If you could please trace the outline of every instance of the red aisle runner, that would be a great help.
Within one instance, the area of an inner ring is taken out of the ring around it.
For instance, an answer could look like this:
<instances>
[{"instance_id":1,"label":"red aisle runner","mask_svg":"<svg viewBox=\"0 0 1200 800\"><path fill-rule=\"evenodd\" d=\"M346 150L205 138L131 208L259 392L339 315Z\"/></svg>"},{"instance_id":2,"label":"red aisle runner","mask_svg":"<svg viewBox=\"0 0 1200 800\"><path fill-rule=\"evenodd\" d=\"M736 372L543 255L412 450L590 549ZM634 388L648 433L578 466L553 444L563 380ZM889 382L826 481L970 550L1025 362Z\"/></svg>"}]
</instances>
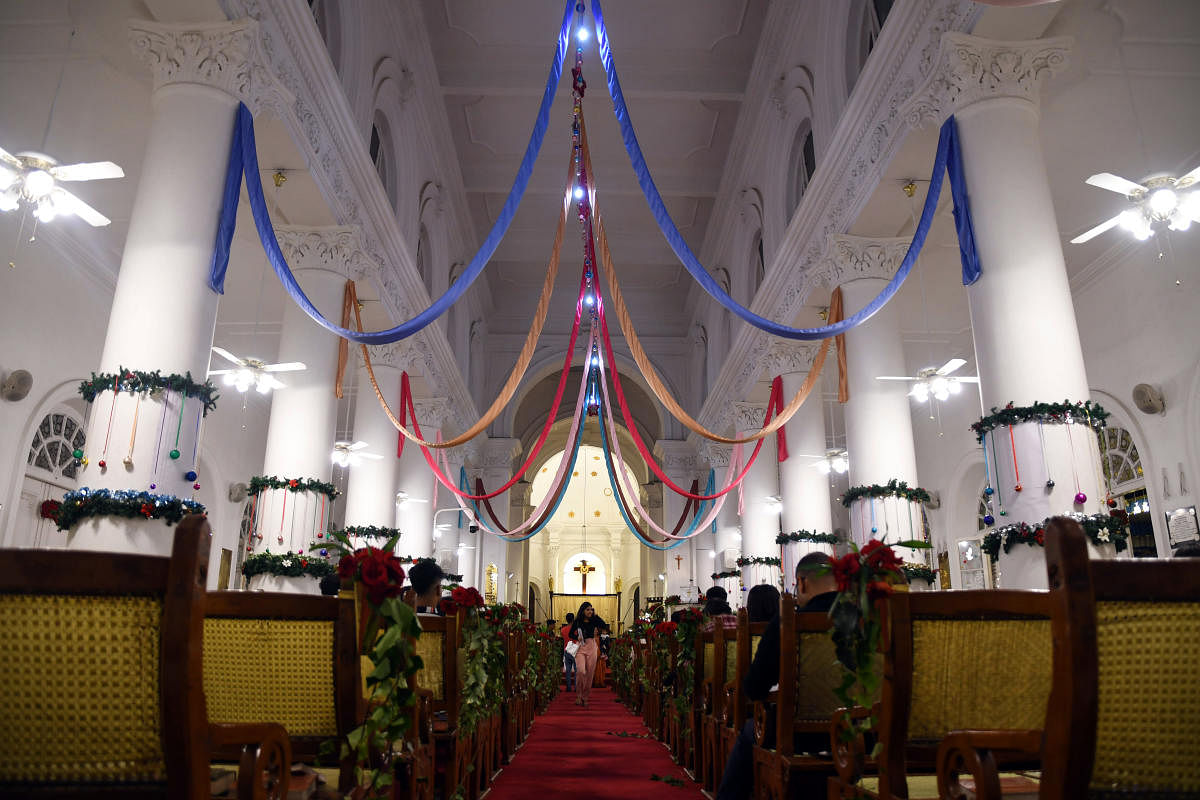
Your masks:
<instances>
[{"instance_id":1,"label":"red aisle runner","mask_svg":"<svg viewBox=\"0 0 1200 800\"><path fill-rule=\"evenodd\" d=\"M529 737L495 782L486 800L566 800L634 800L651 797L661 800L699 800L703 797L697 784L688 779L683 770L672 762L668 750L653 738L620 737L612 734L622 732L643 736L649 735L640 718L630 713L609 689L593 689L588 709L574 705L575 692L561 692L544 715L536 717ZM650 779L652 775L682 779L684 786L678 787Z\"/></svg>"}]
</instances>

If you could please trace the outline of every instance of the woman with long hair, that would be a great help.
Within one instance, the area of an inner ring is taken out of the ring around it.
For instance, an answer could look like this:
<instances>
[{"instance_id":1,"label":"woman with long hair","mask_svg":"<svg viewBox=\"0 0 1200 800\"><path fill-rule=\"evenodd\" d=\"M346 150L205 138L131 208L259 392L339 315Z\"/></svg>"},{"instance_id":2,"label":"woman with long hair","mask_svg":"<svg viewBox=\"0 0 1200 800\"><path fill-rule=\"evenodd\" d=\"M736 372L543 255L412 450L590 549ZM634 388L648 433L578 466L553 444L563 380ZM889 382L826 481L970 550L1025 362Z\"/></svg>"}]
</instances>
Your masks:
<instances>
[{"instance_id":1,"label":"woman with long hair","mask_svg":"<svg viewBox=\"0 0 1200 800\"><path fill-rule=\"evenodd\" d=\"M576 686L578 694L576 704L587 707L595 669L599 658L599 639L602 631L607 629L608 625L598 616L590 602L582 603L569 631L569 638L580 642L580 647L575 657L576 665Z\"/></svg>"}]
</instances>

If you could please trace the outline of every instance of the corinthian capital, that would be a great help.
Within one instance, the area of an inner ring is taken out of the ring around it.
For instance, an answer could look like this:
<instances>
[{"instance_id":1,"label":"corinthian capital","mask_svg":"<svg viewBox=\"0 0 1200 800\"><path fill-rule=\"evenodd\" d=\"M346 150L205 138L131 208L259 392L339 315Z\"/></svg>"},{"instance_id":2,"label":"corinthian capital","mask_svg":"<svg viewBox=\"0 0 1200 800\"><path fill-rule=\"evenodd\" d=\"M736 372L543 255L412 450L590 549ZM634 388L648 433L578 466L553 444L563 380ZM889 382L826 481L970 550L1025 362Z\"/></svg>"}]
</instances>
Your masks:
<instances>
[{"instance_id":1,"label":"corinthian capital","mask_svg":"<svg viewBox=\"0 0 1200 800\"><path fill-rule=\"evenodd\" d=\"M764 367L770 376L806 372L810 370L821 346L820 342L805 342L801 343L785 340L776 340L769 348L763 360Z\"/></svg>"},{"instance_id":2,"label":"corinthian capital","mask_svg":"<svg viewBox=\"0 0 1200 800\"><path fill-rule=\"evenodd\" d=\"M754 432L763 426L765 417L766 405L752 403L734 402L734 409L735 429L740 432Z\"/></svg>"},{"instance_id":3,"label":"corinthian capital","mask_svg":"<svg viewBox=\"0 0 1200 800\"><path fill-rule=\"evenodd\" d=\"M378 263L362 249L358 228L351 226L308 227L296 226L280 226L275 228L275 234L288 264L294 269L322 269L336 272L357 281L362 280L378 268Z\"/></svg>"},{"instance_id":4,"label":"corinthian capital","mask_svg":"<svg viewBox=\"0 0 1200 800\"><path fill-rule=\"evenodd\" d=\"M424 364L424 354L415 342L413 337L384 345L375 345L370 348L372 363L388 366L412 373L420 369Z\"/></svg>"},{"instance_id":5,"label":"corinthian capital","mask_svg":"<svg viewBox=\"0 0 1200 800\"><path fill-rule=\"evenodd\" d=\"M441 429L447 420L452 419L452 410L446 398L430 398L426 399L414 399L414 405L417 418L423 427Z\"/></svg>"},{"instance_id":6,"label":"corinthian capital","mask_svg":"<svg viewBox=\"0 0 1200 800\"><path fill-rule=\"evenodd\" d=\"M168 85L187 83L209 86L225 92L245 103L255 112L264 107L287 108L295 104L294 98L280 83L268 65L263 53L257 22L251 18L232 22L169 24L140 20L130 21L130 43L134 54L152 69L155 90Z\"/></svg>"},{"instance_id":7,"label":"corinthian capital","mask_svg":"<svg viewBox=\"0 0 1200 800\"><path fill-rule=\"evenodd\" d=\"M852 280L867 278L891 279L902 262L911 242L910 238L875 238L837 234L830 236L830 244L824 259L816 268L813 277L816 284L835 287Z\"/></svg>"},{"instance_id":8,"label":"corinthian capital","mask_svg":"<svg viewBox=\"0 0 1200 800\"><path fill-rule=\"evenodd\" d=\"M909 124L916 127L940 123L957 111L979 101L1000 97L1024 99L1036 105L1039 101L1040 87L1044 80L1065 68L1072 41L1069 36L1027 41L999 41L986 39L954 31L942 33L937 60L924 85L913 94L905 109L904 115Z\"/></svg>"}]
</instances>

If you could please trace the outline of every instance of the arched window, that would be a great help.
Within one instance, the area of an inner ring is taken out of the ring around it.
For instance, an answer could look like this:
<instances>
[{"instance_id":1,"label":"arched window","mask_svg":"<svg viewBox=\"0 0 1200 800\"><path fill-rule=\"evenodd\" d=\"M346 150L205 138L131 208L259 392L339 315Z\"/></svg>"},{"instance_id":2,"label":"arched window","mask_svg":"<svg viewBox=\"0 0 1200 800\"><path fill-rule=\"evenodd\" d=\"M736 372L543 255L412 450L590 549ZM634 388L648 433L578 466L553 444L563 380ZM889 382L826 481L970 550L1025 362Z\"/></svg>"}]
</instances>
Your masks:
<instances>
[{"instance_id":1,"label":"arched window","mask_svg":"<svg viewBox=\"0 0 1200 800\"><path fill-rule=\"evenodd\" d=\"M788 210L787 219L790 220L798 207L816 169L815 147L811 119L805 119L797 128L789 160L787 194L786 202Z\"/></svg>"},{"instance_id":2,"label":"arched window","mask_svg":"<svg viewBox=\"0 0 1200 800\"><path fill-rule=\"evenodd\" d=\"M848 30L849 37L846 54L847 84L847 92L852 91L857 79L877 41L884 23L895 0L856 0L851 7Z\"/></svg>"},{"instance_id":3,"label":"arched window","mask_svg":"<svg viewBox=\"0 0 1200 800\"><path fill-rule=\"evenodd\" d=\"M32 467L31 474L42 471L38 477L60 484L75 482L78 466L73 454L75 449L83 450L86 436L82 421L63 410L50 413L43 419L34 435L27 458L27 466Z\"/></svg>"},{"instance_id":4,"label":"arched window","mask_svg":"<svg viewBox=\"0 0 1200 800\"><path fill-rule=\"evenodd\" d=\"M381 115L377 113L375 122L372 126L370 138L369 154L392 208L396 209L396 196L394 170L392 162L392 147L388 128Z\"/></svg>"},{"instance_id":5,"label":"arched window","mask_svg":"<svg viewBox=\"0 0 1200 800\"><path fill-rule=\"evenodd\" d=\"M340 27L337 12L337 0L309 0L310 11L321 37L325 44L335 70L340 71Z\"/></svg>"},{"instance_id":6,"label":"arched window","mask_svg":"<svg viewBox=\"0 0 1200 800\"><path fill-rule=\"evenodd\" d=\"M1137 449L1130 434L1126 429L1109 426L1099 433L1099 444L1106 482L1113 494L1121 494L1144 486L1143 470Z\"/></svg>"}]
</instances>

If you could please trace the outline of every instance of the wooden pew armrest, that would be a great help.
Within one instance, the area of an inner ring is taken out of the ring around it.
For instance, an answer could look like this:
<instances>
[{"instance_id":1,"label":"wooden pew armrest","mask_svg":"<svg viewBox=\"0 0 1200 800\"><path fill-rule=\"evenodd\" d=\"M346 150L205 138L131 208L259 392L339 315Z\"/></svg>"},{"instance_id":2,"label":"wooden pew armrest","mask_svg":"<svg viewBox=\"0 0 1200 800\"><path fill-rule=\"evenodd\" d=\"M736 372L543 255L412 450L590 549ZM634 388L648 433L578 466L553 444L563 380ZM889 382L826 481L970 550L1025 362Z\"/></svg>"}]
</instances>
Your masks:
<instances>
[{"instance_id":1,"label":"wooden pew armrest","mask_svg":"<svg viewBox=\"0 0 1200 800\"><path fill-rule=\"evenodd\" d=\"M414 737L419 744L428 744L432 742L433 734L433 712L432 708L433 694L431 690L418 688L413 690L416 698L415 702L414 727Z\"/></svg>"},{"instance_id":2,"label":"wooden pew armrest","mask_svg":"<svg viewBox=\"0 0 1200 800\"><path fill-rule=\"evenodd\" d=\"M770 713L770 708L778 704L778 692L774 691L769 693L765 701L754 701L751 705L751 712L754 723L754 736L755 744L759 747L765 747L765 740Z\"/></svg>"},{"instance_id":3,"label":"wooden pew armrest","mask_svg":"<svg viewBox=\"0 0 1200 800\"><path fill-rule=\"evenodd\" d=\"M866 752L865 739L861 729L852 723L856 720L868 718L872 713L869 709L858 707L851 709L842 708L836 711L831 719L830 726L831 751L835 768L841 781L848 785L853 785L862 777L869 754Z\"/></svg>"},{"instance_id":4,"label":"wooden pew armrest","mask_svg":"<svg viewBox=\"0 0 1200 800\"><path fill-rule=\"evenodd\" d=\"M940 743L937 755L938 796L945 798L964 798L972 796L978 800L1001 800L1001 787L995 752L1011 756L1026 756L1033 760L1040 757L1043 734L1042 730L961 730L950 732ZM959 782L963 772L970 774L975 784L973 793L967 791Z\"/></svg>"},{"instance_id":5,"label":"wooden pew armrest","mask_svg":"<svg viewBox=\"0 0 1200 800\"><path fill-rule=\"evenodd\" d=\"M210 749L241 746L241 755L238 771L238 800L284 800L288 794L292 760L290 742L286 730L280 725L273 723L240 724L210 723L209 728Z\"/></svg>"}]
</instances>

